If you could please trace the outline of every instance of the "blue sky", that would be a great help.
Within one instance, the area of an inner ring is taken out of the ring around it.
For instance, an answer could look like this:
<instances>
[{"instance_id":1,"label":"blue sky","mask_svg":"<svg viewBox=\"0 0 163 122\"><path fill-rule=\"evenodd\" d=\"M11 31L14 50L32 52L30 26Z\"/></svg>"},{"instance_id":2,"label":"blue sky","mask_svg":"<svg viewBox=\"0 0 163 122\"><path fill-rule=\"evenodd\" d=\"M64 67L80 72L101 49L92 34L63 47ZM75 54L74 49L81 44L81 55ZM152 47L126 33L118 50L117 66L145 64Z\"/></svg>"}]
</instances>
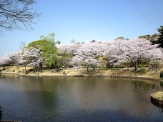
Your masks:
<instances>
[{"instance_id":1,"label":"blue sky","mask_svg":"<svg viewBox=\"0 0 163 122\"><path fill-rule=\"evenodd\" d=\"M20 42L24 42L27 44L35 40L39 39L41 35L47 35L53 32L56 34L56 40L60 40L62 44L70 43L73 38L77 42L83 42L95 40L100 41L112 41L116 38L122 36L126 38L136 38L141 35L158 33L157 30L163 23L163 16L162 11L163 13L163 0L45 0L35 0L38 2L34 6L34 10L42 13L42 17L40 17L40 20L36 20L37 24L33 24L34 30L30 31L15 30L9 31L4 30L0 38L1 42L0 49L0 56L1 56L7 53L19 50Z\"/></svg>"}]
</instances>

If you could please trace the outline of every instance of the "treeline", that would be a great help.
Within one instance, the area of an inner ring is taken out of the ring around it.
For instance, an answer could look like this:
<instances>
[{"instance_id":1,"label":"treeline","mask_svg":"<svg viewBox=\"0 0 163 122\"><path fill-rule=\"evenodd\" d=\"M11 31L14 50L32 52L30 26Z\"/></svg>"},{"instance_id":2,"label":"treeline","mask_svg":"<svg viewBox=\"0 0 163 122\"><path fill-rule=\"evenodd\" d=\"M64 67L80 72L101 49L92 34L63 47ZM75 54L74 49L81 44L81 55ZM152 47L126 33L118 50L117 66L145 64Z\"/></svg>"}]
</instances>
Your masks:
<instances>
[{"instance_id":1,"label":"treeline","mask_svg":"<svg viewBox=\"0 0 163 122\"><path fill-rule=\"evenodd\" d=\"M158 29L159 33L159 37L154 41L158 43L154 43L143 37L140 37L136 39L129 39L119 38L112 42L98 42L94 41L87 43L73 43L65 45L61 45L59 41L55 41L55 35L56 34L52 33L47 36L41 36L39 40L31 42L26 46L22 46L21 51L9 53L0 58L0 66L4 67L10 65L15 66L19 69L19 65L24 66L26 73L26 67L30 66L34 68L36 72L37 71L41 71L42 67L52 68L56 68L57 71L59 71L61 67L72 67L76 68L85 67L88 73L91 67L95 72L97 67L102 67L107 68L118 67L127 66L125 67L134 66L134 71L138 71L138 67L141 62L146 62L147 64L151 64L151 67L155 65L157 69L163 58L162 45L163 31L163 25Z\"/></svg>"}]
</instances>

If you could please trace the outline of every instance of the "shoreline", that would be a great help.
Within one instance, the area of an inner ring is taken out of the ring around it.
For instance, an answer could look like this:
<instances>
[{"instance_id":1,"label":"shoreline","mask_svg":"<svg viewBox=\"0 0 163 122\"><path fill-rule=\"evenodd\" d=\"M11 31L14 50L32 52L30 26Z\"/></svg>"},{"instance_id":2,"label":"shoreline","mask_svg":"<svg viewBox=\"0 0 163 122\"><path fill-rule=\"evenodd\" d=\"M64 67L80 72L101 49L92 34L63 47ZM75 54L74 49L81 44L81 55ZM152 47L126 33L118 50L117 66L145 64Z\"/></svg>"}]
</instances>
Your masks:
<instances>
[{"instance_id":1,"label":"shoreline","mask_svg":"<svg viewBox=\"0 0 163 122\"><path fill-rule=\"evenodd\" d=\"M19 67L19 71L16 67L12 66L8 66L7 68L6 66L4 71L1 67L0 71L0 75L11 75L15 76L30 77L99 77L118 78L135 79L149 80L162 82L163 84L163 78L162 80L159 76L160 72L155 73L154 71L147 70L147 72L143 73L136 73L131 70L129 71L124 70L126 69L121 69L115 70L111 69L99 70L101 69L96 69L96 72L87 72L85 68L76 69L72 68L64 68L60 71L57 72L55 69L43 69L39 72L34 71L32 67L27 67L27 74L24 73L24 67Z\"/></svg>"},{"instance_id":2,"label":"shoreline","mask_svg":"<svg viewBox=\"0 0 163 122\"><path fill-rule=\"evenodd\" d=\"M104 78L102 77L114 78L118 78L122 79L120 78L133 79L146 80L150 80L158 82L162 82L163 84L163 79L159 78L155 78L143 76L135 76L119 75L111 75L97 74L90 76L92 75L79 74L69 75L71 74L65 75L60 73L50 74L42 74L40 73L39 75L33 74L35 73L31 74L16 73L14 72L0 72L0 75L10 75L15 76L30 77L99 77Z\"/></svg>"}]
</instances>

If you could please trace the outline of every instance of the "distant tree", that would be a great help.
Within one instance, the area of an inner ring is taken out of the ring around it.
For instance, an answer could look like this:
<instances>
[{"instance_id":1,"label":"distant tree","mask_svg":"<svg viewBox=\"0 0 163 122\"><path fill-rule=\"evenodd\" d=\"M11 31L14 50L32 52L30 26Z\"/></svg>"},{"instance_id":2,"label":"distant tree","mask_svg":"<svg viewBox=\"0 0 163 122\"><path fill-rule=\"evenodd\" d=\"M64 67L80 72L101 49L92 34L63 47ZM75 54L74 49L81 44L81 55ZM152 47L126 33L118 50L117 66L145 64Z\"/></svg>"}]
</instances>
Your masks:
<instances>
[{"instance_id":1,"label":"distant tree","mask_svg":"<svg viewBox=\"0 0 163 122\"><path fill-rule=\"evenodd\" d=\"M151 44L157 44L158 42L157 41L160 35L158 34L154 34L151 36L151 40L149 40L153 43Z\"/></svg>"},{"instance_id":2,"label":"distant tree","mask_svg":"<svg viewBox=\"0 0 163 122\"><path fill-rule=\"evenodd\" d=\"M148 34L148 35L139 36L138 38L141 39L149 40L149 41L153 43L151 44L158 44L158 41L157 41L159 37L159 34L155 34L151 35Z\"/></svg>"},{"instance_id":3,"label":"distant tree","mask_svg":"<svg viewBox=\"0 0 163 122\"><path fill-rule=\"evenodd\" d=\"M34 19L39 17L41 15L36 12L33 11L33 8L31 8L32 5L36 3L36 1L34 0L0 0L0 16L1 18L0 22L0 26L1 32L4 29L8 30L19 29L23 29L25 26L25 29L32 29L31 24L35 23L34 20Z\"/></svg>"},{"instance_id":4,"label":"distant tree","mask_svg":"<svg viewBox=\"0 0 163 122\"><path fill-rule=\"evenodd\" d=\"M124 40L124 37L119 37L114 40Z\"/></svg>"},{"instance_id":5,"label":"distant tree","mask_svg":"<svg viewBox=\"0 0 163 122\"><path fill-rule=\"evenodd\" d=\"M92 40L91 43L96 42L95 40Z\"/></svg>"},{"instance_id":6,"label":"distant tree","mask_svg":"<svg viewBox=\"0 0 163 122\"><path fill-rule=\"evenodd\" d=\"M151 36L149 34L147 35L139 36L138 38L140 39L151 40Z\"/></svg>"},{"instance_id":7,"label":"distant tree","mask_svg":"<svg viewBox=\"0 0 163 122\"><path fill-rule=\"evenodd\" d=\"M26 46L25 42L20 42L20 46L19 47L21 51L25 51L24 50Z\"/></svg>"},{"instance_id":8,"label":"distant tree","mask_svg":"<svg viewBox=\"0 0 163 122\"><path fill-rule=\"evenodd\" d=\"M73 39L72 38L71 43L75 43L77 42Z\"/></svg>"},{"instance_id":9,"label":"distant tree","mask_svg":"<svg viewBox=\"0 0 163 122\"><path fill-rule=\"evenodd\" d=\"M58 40L57 39L56 44L60 44L62 43Z\"/></svg>"},{"instance_id":10,"label":"distant tree","mask_svg":"<svg viewBox=\"0 0 163 122\"><path fill-rule=\"evenodd\" d=\"M159 47L163 48L163 26L159 26L161 27L157 29L159 33L159 37L157 41L158 45L159 44L158 48Z\"/></svg>"}]
</instances>

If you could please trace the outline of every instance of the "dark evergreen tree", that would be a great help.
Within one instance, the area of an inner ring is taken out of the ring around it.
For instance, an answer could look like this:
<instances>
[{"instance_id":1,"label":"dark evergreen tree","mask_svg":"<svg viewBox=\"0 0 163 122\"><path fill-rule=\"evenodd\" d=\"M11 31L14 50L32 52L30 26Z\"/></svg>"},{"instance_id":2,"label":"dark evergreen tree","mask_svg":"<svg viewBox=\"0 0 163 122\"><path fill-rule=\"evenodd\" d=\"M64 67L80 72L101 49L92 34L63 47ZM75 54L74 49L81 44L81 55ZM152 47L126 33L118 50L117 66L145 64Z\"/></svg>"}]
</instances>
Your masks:
<instances>
[{"instance_id":1,"label":"dark evergreen tree","mask_svg":"<svg viewBox=\"0 0 163 122\"><path fill-rule=\"evenodd\" d=\"M157 29L159 33L159 37L157 41L158 45L159 44L158 48L159 47L163 48L163 26L159 26L161 27Z\"/></svg>"}]
</instances>

